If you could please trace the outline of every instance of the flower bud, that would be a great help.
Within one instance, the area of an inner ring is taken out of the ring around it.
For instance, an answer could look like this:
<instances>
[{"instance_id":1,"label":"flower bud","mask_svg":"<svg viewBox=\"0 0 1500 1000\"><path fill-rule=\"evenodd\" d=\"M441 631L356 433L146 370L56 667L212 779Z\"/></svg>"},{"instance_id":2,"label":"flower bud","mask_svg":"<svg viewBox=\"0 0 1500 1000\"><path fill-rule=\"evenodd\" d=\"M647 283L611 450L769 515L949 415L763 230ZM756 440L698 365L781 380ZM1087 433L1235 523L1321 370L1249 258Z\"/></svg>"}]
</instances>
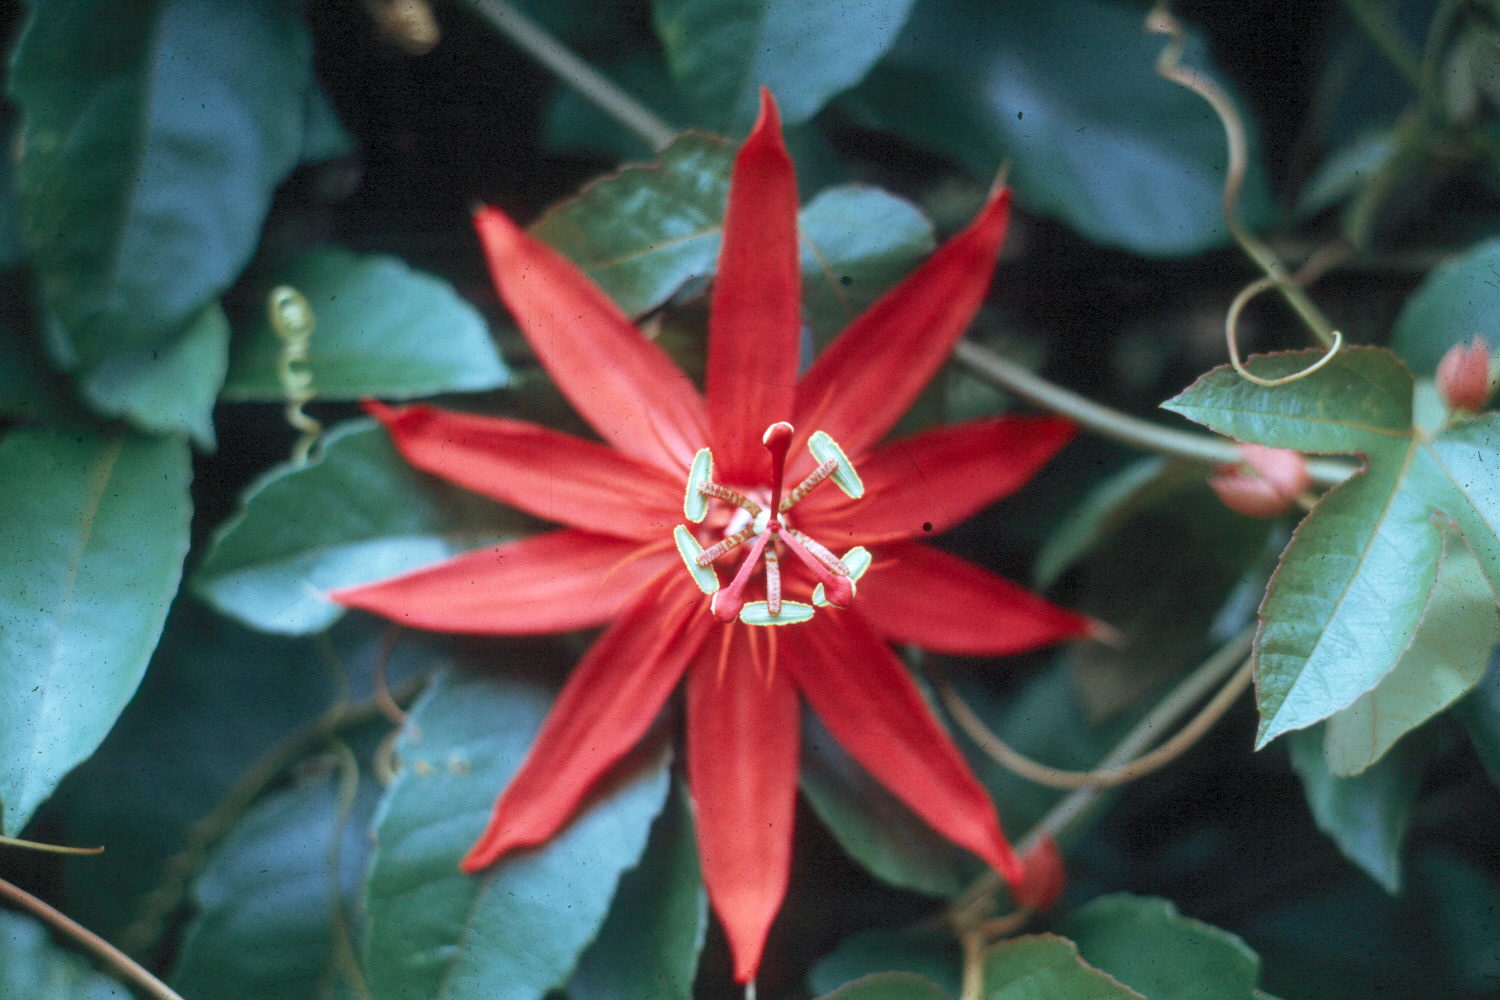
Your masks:
<instances>
[{"instance_id":1,"label":"flower bud","mask_svg":"<svg viewBox=\"0 0 1500 1000\"><path fill-rule=\"evenodd\" d=\"M1489 400L1493 387L1490 369L1489 351L1483 339L1476 334L1469 345L1458 344L1449 349L1438 365L1436 376L1437 385L1446 405L1452 410L1481 411Z\"/></svg>"},{"instance_id":2,"label":"flower bud","mask_svg":"<svg viewBox=\"0 0 1500 1000\"><path fill-rule=\"evenodd\" d=\"M1063 858L1054 840L1048 837L1039 842L1021 858L1024 871L1023 882L1010 888L1016 904L1032 911L1044 911L1051 908L1062 894L1066 883L1066 874Z\"/></svg>"},{"instance_id":3,"label":"flower bud","mask_svg":"<svg viewBox=\"0 0 1500 1000\"><path fill-rule=\"evenodd\" d=\"M1220 466L1208 480L1210 486L1226 506L1239 513L1255 518L1270 518L1284 513L1309 486L1311 482L1305 459L1296 451L1246 443L1239 446L1242 460L1239 464Z\"/></svg>"}]
</instances>

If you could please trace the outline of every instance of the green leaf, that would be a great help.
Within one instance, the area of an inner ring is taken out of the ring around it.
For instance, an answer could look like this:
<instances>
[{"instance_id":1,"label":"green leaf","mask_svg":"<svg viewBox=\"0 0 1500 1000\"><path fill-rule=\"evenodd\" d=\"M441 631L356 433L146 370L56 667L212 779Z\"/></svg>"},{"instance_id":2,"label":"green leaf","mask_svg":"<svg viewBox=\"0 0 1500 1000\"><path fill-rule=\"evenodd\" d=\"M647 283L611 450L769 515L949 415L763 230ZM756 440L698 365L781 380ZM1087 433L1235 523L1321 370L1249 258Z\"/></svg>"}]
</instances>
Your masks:
<instances>
[{"instance_id":1,"label":"green leaf","mask_svg":"<svg viewBox=\"0 0 1500 1000\"><path fill-rule=\"evenodd\" d=\"M1500 635L1500 613L1494 592L1463 542L1448 532L1430 599L1414 638L1393 669L1371 691L1328 719L1323 750L1331 773L1343 777L1359 774L1381 758L1401 737L1462 697L1480 682Z\"/></svg>"},{"instance_id":2,"label":"green leaf","mask_svg":"<svg viewBox=\"0 0 1500 1000\"><path fill-rule=\"evenodd\" d=\"M1449 426L1433 436L1412 426L1413 377L1401 362L1382 348L1346 348L1324 368L1291 384L1268 388L1249 383L1226 366L1214 370L1164 406L1237 439L1312 452L1351 452L1365 456L1366 468L1326 494L1298 528L1275 573L1261 609L1262 625L1256 642L1257 694L1261 717L1258 747L1286 731L1306 727L1349 706L1391 671L1413 639L1435 583L1445 528L1456 525L1493 589L1500 590L1500 418L1491 415ZM1305 367L1319 352L1290 352L1251 359L1249 368L1262 378L1275 378Z\"/></svg>"},{"instance_id":3,"label":"green leaf","mask_svg":"<svg viewBox=\"0 0 1500 1000\"><path fill-rule=\"evenodd\" d=\"M912 6L912 0L869 0L854 6L837 0L653 0L654 23L680 91L698 109L702 124L737 134L747 129L756 116L759 88L771 89L788 124L797 124L814 116L830 98L858 83L895 40Z\"/></svg>"},{"instance_id":4,"label":"green leaf","mask_svg":"<svg viewBox=\"0 0 1500 1000\"><path fill-rule=\"evenodd\" d=\"M693 981L708 925L707 897L702 883L690 804L684 788L678 788L657 820L639 866L623 876L608 915L596 939L583 954L566 991L570 1000L691 1000Z\"/></svg>"},{"instance_id":5,"label":"green leaf","mask_svg":"<svg viewBox=\"0 0 1500 1000\"><path fill-rule=\"evenodd\" d=\"M823 346L886 291L908 275L935 247L931 223L911 204L877 188L849 185L825 189L803 208L799 216L804 311L817 346Z\"/></svg>"},{"instance_id":6,"label":"green leaf","mask_svg":"<svg viewBox=\"0 0 1500 1000\"><path fill-rule=\"evenodd\" d=\"M1336 777L1329 769L1323 751L1324 734L1318 727L1292 733L1288 741L1293 768L1298 773L1316 825L1333 840L1344 855L1390 893L1395 894L1401 887L1401 849L1422 772L1422 760L1399 746L1357 777Z\"/></svg>"},{"instance_id":7,"label":"green leaf","mask_svg":"<svg viewBox=\"0 0 1500 1000\"><path fill-rule=\"evenodd\" d=\"M0 582L0 735L0 833L15 834L68 771L95 750L135 691L161 630L188 548L190 455L182 440L13 432L0 443Z\"/></svg>"},{"instance_id":8,"label":"green leaf","mask_svg":"<svg viewBox=\"0 0 1500 1000\"><path fill-rule=\"evenodd\" d=\"M403 766L380 807L376 821L377 848L367 884L369 987L381 1000L536 1000L566 982L584 949L598 933L622 873L638 863L652 821L663 805L669 783L665 746L623 766L573 822L541 848L513 854L475 877L458 872L458 861L482 830L495 800L524 758L550 704L546 692L534 685L510 678L453 674L440 677L412 711L397 750Z\"/></svg>"},{"instance_id":9,"label":"green leaf","mask_svg":"<svg viewBox=\"0 0 1500 1000\"><path fill-rule=\"evenodd\" d=\"M185 433L205 449L215 446L212 411L228 365L230 331L228 322L217 301L204 308L179 337L159 346L122 345L79 374L79 392L100 414L123 417L145 431L162 434Z\"/></svg>"},{"instance_id":10,"label":"green leaf","mask_svg":"<svg viewBox=\"0 0 1500 1000\"><path fill-rule=\"evenodd\" d=\"M357 966L354 905L369 848L367 829L379 789L374 780L333 770L332 762L323 762L323 771L263 799L250 809L211 854L194 884L192 899L196 912L185 934L170 983L186 997L209 1000L323 1000L364 995L351 986L348 969Z\"/></svg>"},{"instance_id":11,"label":"green leaf","mask_svg":"<svg viewBox=\"0 0 1500 1000\"><path fill-rule=\"evenodd\" d=\"M553 209L532 227L532 232L569 257L612 297L628 315L638 316L662 305L690 281L712 277L717 263L733 148L720 140L687 133L662 152L655 165L630 166L585 188L577 197ZM817 340L822 343L913 269L934 247L930 224L911 204L877 189L852 184L824 190L799 215L805 314Z\"/></svg>"},{"instance_id":12,"label":"green leaf","mask_svg":"<svg viewBox=\"0 0 1500 1000\"><path fill-rule=\"evenodd\" d=\"M1080 957L1078 948L1071 941L1052 935L1035 935L1011 939L993 946L987 953L984 965L984 995L987 1000L1131 1000L1142 1000L1142 995L1117 982L1109 976L1085 963Z\"/></svg>"},{"instance_id":13,"label":"green leaf","mask_svg":"<svg viewBox=\"0 0 1500 1000\"><path fill-rule=\"evenodd\" d=\"M1445 352L1455 344L1468 343L1476 333L1487 336L1493 350L1496 345L1496 317L1500 312L1500 239L1492 239L1480 243L1431 270L1403 306L1392 331L1391 348L1417 372L1431 375Z\"/></svg>"},{"instance_id":14,"label":"green leaf","mask_svg":"<svg viewBox=\"0 0 1500 1000\"><path fill-rule=\"evenodd\" d=\"M1322 163L1305 185L1297 200L1296 212L1300 215L1312 215L1343 201L1371 185L1378 173L1399 151L1392 129L1380 129L1360 136L1332 152Z\"/></svg>"},{"instance_id":15,"label":"green leaf","mask_svg":"<svg viewBox=\"0 0 1500 1000\"><path fill-rule=\"evenodd\" d=\"M872 874L893 886L933 896L955 896L977 869L975 861L940 836L876 780L844 751L816 718L808 714L804 722L800 786L811 807L846 852Z\"/></svg>"},{"instance_id":16,"label":"green leaf","mask_svg":"<svg viewBox=\"0 0 1500 1000\"><path fill-rule=\"evenodd\" d=\"M1159 77L1153 68L1166 40L1143 32L1141 11L1133 5L1087 0L1013 0L1003 5L980 0L928 0L917 7L891 54L840 104L863 122L948 155L986 183L1005 161L1021 207L1059 219L1094 242L1152 256L1189 255L1227 240L1220 204L1226 154L1222 129L1203 99ZM1244 212L1253 227L1271 215L1263 174L1253 156ZM1190 31L1186 65L1207 66L1202 40Z\"/></svg>"},{"instance_id":17,"label":"green leaf","mask_svg":"<svg viewBox=\"0 0 1500 1000\"><path fill-rule=\"evenodd\" d=\"M306 95L312 84L312 46L297 5L285 3L224 4L213 0L167 0L130 4L82 0L72 3L35 5L16 53L10 87L24 115L17 174L25 234L45 300L61 319L83 364L92 365L123 347L162 346L233 282L255 248L273 190L302 155Z\"/></svg>"},{"instance_id":18,"label":"green leaf","mask_svg":"<svg viewBox=\"0 0 1500 1000\"><path fill-rule=\"evenodd\" d=\"M371 619L353 619L317 639L290 639L246 630L195 600L176 601L142 684L101 747L60 785L47 811L58 816L73 843L108 844L104 855L67 860L64 874L70 915L137 956L145 950L144 937L162 930L139 912L158 901L168 859L184 848L192 829L273 746L329 709L336 697L366 698L372 685L369 677L384 626ZM434 653L409 637L392 649L387 671L395 685L417 665L428 668ZM350 668L350 677L335 670L329 654Z\"/></svg>"},{"instance_id":19,"label":"green leaf","mask_svg":"<svg viewBox=\"0 0 1500 1000\"><path fill-rule=\"evenodd\" d=\"M902 972L891 972L868 976L849 983L823 996L819 1000L949 1000L948 996L934 984L917 974Z\"/></svg>"},{"instance_id":20,"label":"green leaf","mask_svg":"<svg viewBox=\"0 0 1500 1000\"><path fill-rule=\"evenodd\" d=\"M88 414L74 396L69 380L53 368L17 305L30 293L15 272L0 276L0 295L11 301L6 317L0 320L0 414L52 425L66 424L75 425L89 422Z\"/></svg>"},{"instance_id":21,"label":"green leaf","mask_svg":"<svg viewBox=\"0 0 1500 1000\"><path fill-rule=\"evenodd\" d=\"M1120 894L1098 898L1062 919L1056 930L1074 941L1085 961L1152 1000L1253 1000L1259 975L1259 958L1240 938L1213 926L1181 915L1172 903L1163 899Z\"/></svg>"},{"instance_id":22,"label":"green leaf","mask_svg":"<svg viewBox=\"0 0 1500 1000\"><path fill-rule=\"evenodd\" d=\"M945 994L956 996L960 993L962 977L961 956L958 942L950 930L893 930L881 928L857 933L843 939L835 949L817 962L809 974L809 988L819 994L834 990L837 986L863 976L892 971L915 974L939 986Z\"/></svg>"},{"instance_id":23,"label":"green leaf","mask_svg":"<svg viewBox=\"0 0 1500 1000\"><path fill-rule=\"evenodd\" d=\"M531 228L531 233L561 251L588 274L628 315L638 316L662 304L690 278L711 275L716 265L733 149L726 141L703 135L685 134L661 152L655 164L630 166L585 188L578 196L552 209Z\"/></svg>"},{"instance_id":24,"label":"green leaf","mask_svg":"<svg viewBox=\"0 0 1500 1000\"><path fill-rule=\"evenodd\" d=\"M1489 670L1478 686L1455 709L1455 714L1466 728L1476 753L1493 783L1500 787L1500 659L1493 658Z\"/></svg>"},{"instance_id":25,"label":"green leaf","mask_svg":"<svg viewBox=\"0 0 1500 1000\"><path fill-rule=\"evenodd\" d=\"M441 393L489 390L508 384L509 376L482 317L447 284L392 257L361 255L337 248L319 248L298 256L261 285L254 323L235 341L224 395L229 399L275 401L285 398L278 373L284 345L271 326L263 303L271 286L289 285L306 297L313 310L316 325L308 343L307 361L300 366L312 375L312 389L320 400L350 400L370 396L404 399Z\"/></svg>"},{"instance_id":26,"label":"green leaf","mask_svg":"<svg viewBox=\"0 0 1500 1000\"><path fill-rule=\"evenodd\" d=\"M81 956L53 945L42 923L21 914L0 909L0 996L30 1000L118 1000L127 995L123 986L93 969Z\"/></svg>"},{"instance_id":27,"label":"green leaf","mask_svg":"<svg viewBox=\"0 0 1500 1000\"><path fill-rule=\"evenodd\" d=\"M320 456L303 465L287 464L269 472L247 490L241 512L222 526L194 578L194 591L224 613L260 630L303 635L326 628L344 612L322 595L327 590L396 575L523 532L524 518L473 494L435 481L412 469L397 453L383 430L362 419L341 426L328 433Z\"/></svg>"}]
</instances>

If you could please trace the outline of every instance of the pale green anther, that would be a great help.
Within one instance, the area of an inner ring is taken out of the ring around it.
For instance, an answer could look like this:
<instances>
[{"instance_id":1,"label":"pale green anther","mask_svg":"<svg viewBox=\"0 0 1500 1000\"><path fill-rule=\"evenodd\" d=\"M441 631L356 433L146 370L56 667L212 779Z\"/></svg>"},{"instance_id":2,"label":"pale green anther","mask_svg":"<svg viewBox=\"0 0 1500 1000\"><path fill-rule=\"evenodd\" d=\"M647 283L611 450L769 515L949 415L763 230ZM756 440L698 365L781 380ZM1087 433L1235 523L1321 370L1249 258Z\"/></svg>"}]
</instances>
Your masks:
<instances>
[{"instance_id":1,"label":"pale green anther","mask_svg":"<svg viewBox=\"0 0 1500 1000\"><path fill-rule=\"evenodd\" d=\"M810 605L793 601L782 601L779 614L773 616L766 601L747 602L740 611L739 618L742 623L749 625L767 626L800 623L813 619L816 609Z\"/></svg>"},{"instance_id":2,"label":"pale green anther","mask_svg":"<svg viewBox=\"0 0 1500 1000\"><path fill-rule=\"evenodd\" d=\"M696 523L703 521L709 511L709 498L699 491L699 487L711 481L713 472L713 463L711 453L707 447L698 451L691 465L684 500L684 514L689 521Z\"/></svg>"},{"instance_id":3,"label":"pale green anther","mask_svg":"<svg viewBox=\"0 0 1500 1000\"><path fill-rule=\"evenodd\" d=\"M854 499L862 498L864 486L853 465L840 447L826 432L819 430L811 435L808 445L810 451L820 464L833 459L838 464L830 478L845 494Z\"/></svg>"},{"instance_id":4,"label":"pale green anther","mask_svg":"<svg viewBox=\"0 0 1500 1000\"><path fill-rule=\"evenodd\" d=\"M849 577L851 581L858 581L870 567L873 558L870 552L862 546L856 546L844 554L840 559L850 571ZM812 596L812 603L819 607L829 606L824 591L824 585L819 582L814 589Z\"/></svg>"},{"instance_id":5,"label":"pale green anther","mask_svg":"<svg viewBox=\"0 0 1500 1000\"><path fill-rule=\"evenodd\" d=\"M697 558L704 550L688 529L681 525L676 525L673 533L677 549L695 582L703 593L711 595L719 590L720 584L716 571L710 566L702 566L697 563Z\"/></svg>"}]
</instances>

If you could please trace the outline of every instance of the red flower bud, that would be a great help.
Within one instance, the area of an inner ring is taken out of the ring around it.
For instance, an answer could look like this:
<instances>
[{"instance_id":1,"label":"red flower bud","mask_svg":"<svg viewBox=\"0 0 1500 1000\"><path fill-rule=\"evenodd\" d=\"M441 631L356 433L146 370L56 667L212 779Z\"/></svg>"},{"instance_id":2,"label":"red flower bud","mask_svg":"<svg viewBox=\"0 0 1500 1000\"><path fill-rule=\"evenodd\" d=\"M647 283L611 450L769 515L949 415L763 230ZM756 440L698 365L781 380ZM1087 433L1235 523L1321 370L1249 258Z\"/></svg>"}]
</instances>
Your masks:
<instances>
[{"instance_id":1,"label":"red flower bud","mask_svg":"<svg viewBox=\"0 0 1500 1000\"><path fill-rule=\"evenodd\" d=\"M1310 478L1304 457L1295 451L1246 443L1240 445L1241 463L1219 467L1207 482L1226 506L1239 513L1255 518L1269 518L1283 514L1310 485Z\"/></svg>"},{"instance_id":2,"label":"red flower bud","mask_svg":"<svg viewBox=\"0 0 1500 1000\"><path fill-rule=\"evenodd\" d=\"M1054 840L1048 837L1037 844L1021 858L1024 871L1023 881L1011 887L1013 898L1019 906L1036 911L1044 911L1051 908L1062 894L1066 883L1066 874L1063 858Z\"/></svg>"},{"instance_id":3,"label":"red flower bud","mask_svg":"<svg viewBox=\"0 0 1500 1000\"><path fill-rule=\"evenodd\" d=\"M1488 350L1485 341L1476 334L1469 345L1458 344L1449 349L1438 365L1436 379L1439 390L1447 406L1455 410L1479 411L1485 408L1494 387L1491 376Z\"/></svg>"}]
</instances>

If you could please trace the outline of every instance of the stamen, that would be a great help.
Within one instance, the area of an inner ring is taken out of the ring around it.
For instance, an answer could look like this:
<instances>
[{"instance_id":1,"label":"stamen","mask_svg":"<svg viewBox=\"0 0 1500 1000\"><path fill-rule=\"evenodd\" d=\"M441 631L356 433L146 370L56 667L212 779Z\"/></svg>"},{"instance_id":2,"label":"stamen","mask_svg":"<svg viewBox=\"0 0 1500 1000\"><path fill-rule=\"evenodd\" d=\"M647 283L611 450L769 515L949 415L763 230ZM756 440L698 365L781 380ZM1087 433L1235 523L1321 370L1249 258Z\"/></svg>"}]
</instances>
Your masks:
<instances>
[{"instance_id":1,"label":"stamen","mask_svg":"<svg viewBox=\"0 0 1500 1000\"><path fill-rule=\"evenodd\" d=\"M698 566L707 566L755 535L755 523L746 526L733 534L726 537L698 554L696 559Z\"/></svg>"},{"instance_id":2,"label":"stamen","mask_svg":"<svg viewBox=\"0 0 1500 1000\"><path fill-rule=\"evenodd\" d=\"M768 531L757 536L753 545L730 584L714 594L710 605L711 611L719 620L726 623L733 622L738 616L745 604L744 591L752 572L767 544L775 533Z\"/></svg>"},{"instance_id":3,"label":"stamen","mask_svg":"<svg viewBox=\"0 0 1500 1000\"><path fill-rule=\"evenodd\" d=\"M792 507L831 475L839 467L836 459L829 459L821 464L810 474L780 502L778 510L783 513Z\"/></svg>"},{"instance_id":4,"label":"stamen","mask_svg":"<svg viewBox=\"0 0 1500 1000\"><path fill-rule=\"evenodd\" d=\"M849 579L857 582L871 567L873 558L870 552L862 546L856 546L844 554L840 562L849 569ZM819 583L814 589L812 596L812 603L816 606L825 606L829 603L825 597L823 584Z\"/></svg>"},{"instance_id":5,"label":"stamen","mask_svg":"<svg viewBox=\"0 0 1500 1000\"><path fill-rule=\"evenodd\" d=\"M706 516L708 511L707 497L701 490L702 485L712 482L713 464L711 450L705 447L698 451L690 467L684 502L684 513L688 520L695 523L701 522Z\"/></svg>"},{"instance_id":6,"label":"stamen","mask_svg":"<svg viewBox=\"0 0 1500 1000\"><path fill-rule=\"evenodd\" d=\"M786 456L794 433L792 425L784 421L780 421L769 426L763 436L763 444L770 453L772 462L772 487L770 509L773 513L768 526L772 533L779 532L780 524L778 517L783 486Z\"/></svg>"},{"instance_id":7,"label":"stamen","mask_svg":"<svg viewBox=\"0 0 1500 1000\"><path fill-rule=\"evenodd\" d=\"M853 465L840 447L826 432L820 430L813 433L809 439L808 447L812 454L821 463L832 460L836 463L836 469L832 476L836 485L853 500L863 496L864 486Z\"/></svg>"},{"instance_id":8,"label":"stamen","mask_svg":"<svg viewBox=\"0 0 1500 1000\"><path fill-rule=\"evenodd\" d=\"M790 533L781 533L781 538L798 558L812 571L824 588L826 599L830 605L840 608L846 607L852 602L855 591L855 587L849 576L836 574L815 557Z\"/></svg>"},{"instance_id":9,"label":"stamen","mask_svg":"<svg viewBox=\"0 0 1500 1000\"><path fill-rule=\"evenodd\" d=\"M780 614L782 606L781 591L781 577L779 567L779 557L774 546L769 546L765 551L765 567L767 590L767 602L769 614L774 617Z\"/></svg>"},{"instance_id":10,"label":"stamen","mask_svg":"<svg viewBox=\"0 0 1500 1000\"><path fill-rule=\"evenodd\" d=\"M765 626L795 624L810 620L816 615L816 609L811 605L794 601L784 601L778 614L770 614L768 602L755 600L744 605L738 617L743 624Z\"/></svg>"},{"instance_id":11,"label":"stamen","mask_svg":"<svg viewBox=\"0 0 1500 1000\"><path fill-rule=\"evenodd\" d=\"M714 594L720 586L716 572L702 559L704 551L688 529L681 525L676 525L673 534L677 549L695 582L704 594Z\"/></svg>"},{"instance_id":12,"label":"stamen","mask_svg":"<svg viewBox=\"0 0 1500 1000\"><path fill-rule=\"evenodd\" d=\"M754 501L734 490L712 482L706 482L698 485L698 492L704 496L710 496L738 506L743 509L753 517L757 517L762 512L762 508Z\"/></svg>"}]
</instances>

